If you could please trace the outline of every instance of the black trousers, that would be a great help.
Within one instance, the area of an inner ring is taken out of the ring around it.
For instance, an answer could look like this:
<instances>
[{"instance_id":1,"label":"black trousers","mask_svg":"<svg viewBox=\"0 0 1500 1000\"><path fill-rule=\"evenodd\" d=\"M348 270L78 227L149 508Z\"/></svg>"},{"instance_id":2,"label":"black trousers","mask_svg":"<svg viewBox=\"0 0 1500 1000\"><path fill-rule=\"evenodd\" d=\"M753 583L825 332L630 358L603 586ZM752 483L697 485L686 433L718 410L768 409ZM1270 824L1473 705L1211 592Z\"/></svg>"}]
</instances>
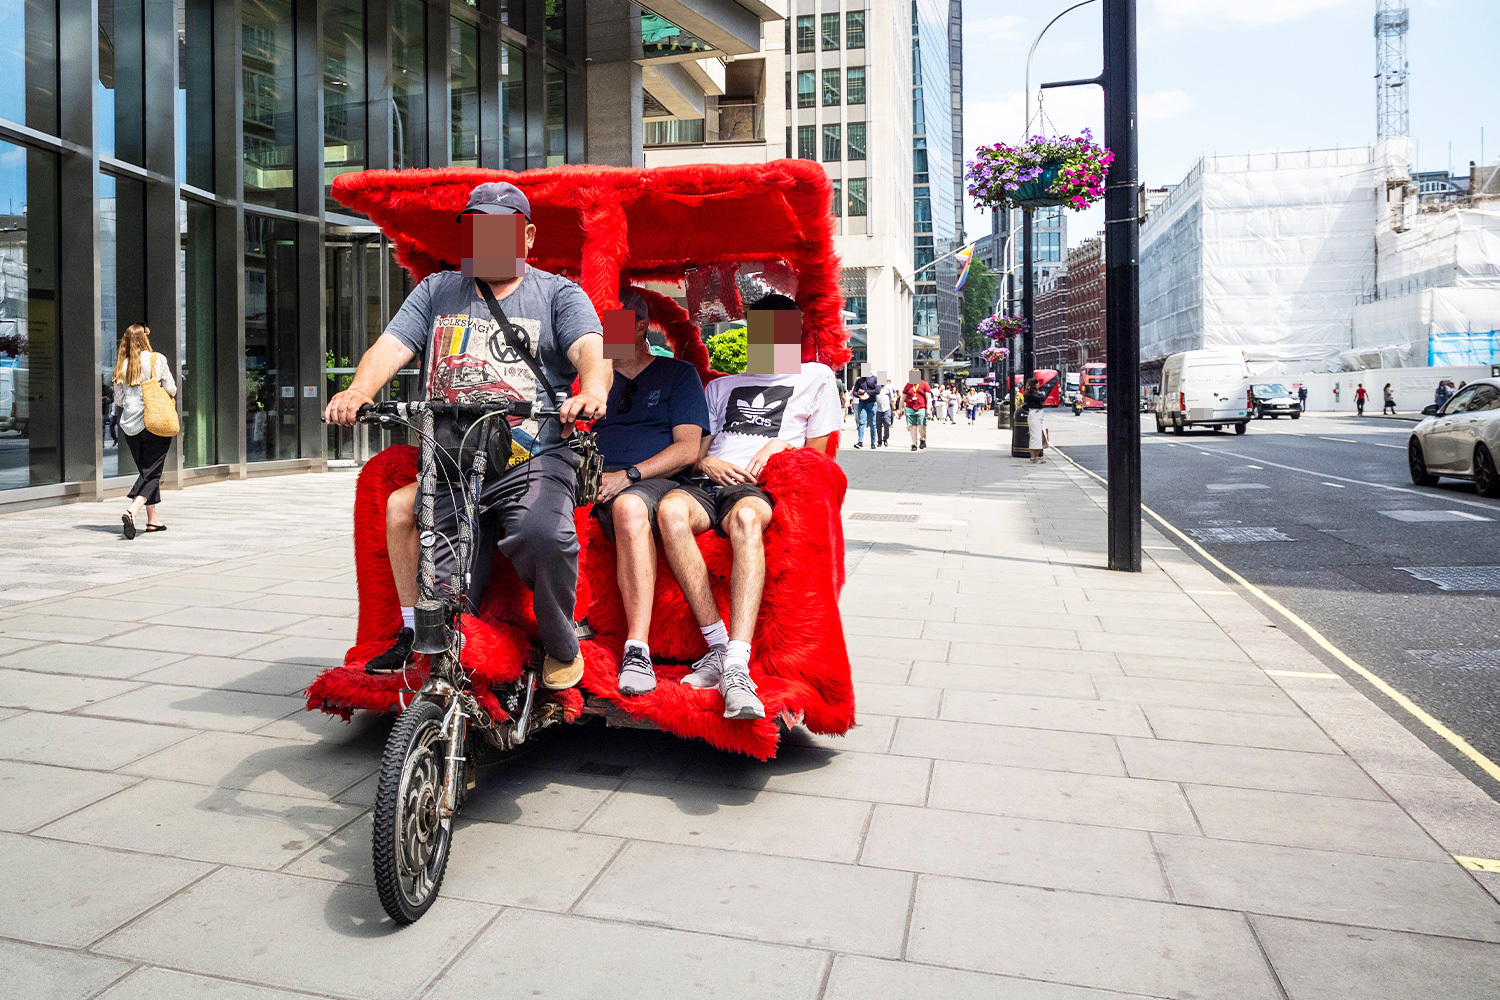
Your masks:
<instances>
[{"instance_id":1,"label":"black trousers","mask_svg":"<svg viewBox=\"0 0 1500 1000\"><path fill-rule=\"evenodd\" d=\"M147 505L157 505L160 501L160 482L166 457L173 438L156 436L147 429L138 434L122 436L138 469L138 476L129 493L129 498L144 497Z\"/></svg>"}]
</instances>

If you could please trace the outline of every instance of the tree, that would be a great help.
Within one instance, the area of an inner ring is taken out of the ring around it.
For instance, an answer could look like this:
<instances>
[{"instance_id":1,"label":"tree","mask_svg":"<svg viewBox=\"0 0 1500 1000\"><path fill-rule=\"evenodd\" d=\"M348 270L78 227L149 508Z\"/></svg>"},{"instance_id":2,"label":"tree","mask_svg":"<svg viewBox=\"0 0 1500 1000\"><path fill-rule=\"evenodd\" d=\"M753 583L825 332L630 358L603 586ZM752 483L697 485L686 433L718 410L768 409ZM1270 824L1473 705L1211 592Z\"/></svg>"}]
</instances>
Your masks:
<instances>
[{"instance_id":1,"label":"tree","mask_svg":"<svg viewBox=\"0 0 1500 1000\"><path fill-rule=\"evenodd\" d=\"M977 333L978 324L991 314L997 290L997 278L977 256L971 263L969 274L963 290L963 313L962 340L963 348L968 351L979 351L985 346L984 338Z\"/></svg>"},{"instance_id":2,"label":"tree","mask_svg":"<svg viewBox=\"0 0 1500 1000\"><path fill-rule=\"evenodd\" d=\"M724 330L710 336L707 341L710 358L710 365L713 370L727 374L737 374L744 371L748 363L747 328L741 324Z\"/></svg>"}]
</instances>

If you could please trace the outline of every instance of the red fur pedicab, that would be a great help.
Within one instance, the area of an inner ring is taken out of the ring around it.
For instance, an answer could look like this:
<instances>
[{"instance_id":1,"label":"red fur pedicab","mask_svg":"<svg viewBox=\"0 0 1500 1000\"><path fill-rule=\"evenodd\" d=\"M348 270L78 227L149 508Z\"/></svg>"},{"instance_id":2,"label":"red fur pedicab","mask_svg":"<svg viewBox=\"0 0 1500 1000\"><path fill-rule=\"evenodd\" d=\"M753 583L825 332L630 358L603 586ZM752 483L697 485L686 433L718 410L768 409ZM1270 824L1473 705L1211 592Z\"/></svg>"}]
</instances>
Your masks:
<instances>
[{"instance_id":1,"label":"red fur pedicab","mask_svg":"<svg viewBox=\"0 0 1500 1000\"><path fill-rule=\"evenodd\" d=\"M650 639L660 684L645 696L622 697L616 682L626 632L613 546L584 507L575 512L581 550L576 619L588 618L595 635L581 643L586 666L580 687L551 693L537 683L531 595L498 551L477 613L457 613L444 628L447 640L405 673L366 675L364 663L388 647L402 626L385 540L386 498L419 477L418 448L397 445L373 457L359 474L353 514L360 614L356 641L341 666L327 670L308 688L308 707L349 718L355 710L402 713L386 746L376 804L374 856L377 888L388 914L402 923L418 919L437 895L447 857L452 820L472 777L478 744L507 751L546 727L602 716L608 724L654 728L762 759L775 756L781 729L799 723L820 734L843 734L854 722L853 688L837 601L844 582L844 543L840 517L847 479L831 456L805 449L782 452L768 462L762 481L778 502L765 536L767 573L749 666L767 713L763 720L725 720L720 693L676 684L707 646L660 551ZM762 165L704 165L651 169L567 166L517 173L469 168L354 173L335 178L333 197L377 223L393 243L396 259L417 280L439 269L454 269L465 254L465 233L454 221L477 183L506 179L527 193L538 234L528 263L573 277L600 311L620 307L619 291L632 283L648 302L651 326L664 333L676 356L695 365L706 382L715 377L695 319L673 298L641 284L683 286L689 301L727 319L744 315L738 283L753 271L760 286L793 294L803 312L802 358L839 368L849 360L829 208L831 188L823 169L808 161L784 160ZM731 554L727 540L709 530L698 537L722 616L728 619Z\"/></svg>"}]
</instances>

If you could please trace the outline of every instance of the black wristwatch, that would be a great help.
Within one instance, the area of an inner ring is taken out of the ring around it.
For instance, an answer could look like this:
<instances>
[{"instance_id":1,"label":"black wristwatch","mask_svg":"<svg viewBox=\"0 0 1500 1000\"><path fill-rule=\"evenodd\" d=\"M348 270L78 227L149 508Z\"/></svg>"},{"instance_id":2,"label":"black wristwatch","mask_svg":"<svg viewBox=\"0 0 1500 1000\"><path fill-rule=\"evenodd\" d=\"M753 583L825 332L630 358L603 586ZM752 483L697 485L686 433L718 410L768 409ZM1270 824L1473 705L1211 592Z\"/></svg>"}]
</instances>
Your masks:
<instances>
[{"instance_id":1,"label":"black wristwatch","mask_svg":"<svg viewBox=\"0 0 1500 1000\"><path fill-rule=\"evenodd\" d=\"M642 475L638 467L633 465L625 471L628 478L632 484L637 483L641 480Z\"/></svg>"}]
</instances>

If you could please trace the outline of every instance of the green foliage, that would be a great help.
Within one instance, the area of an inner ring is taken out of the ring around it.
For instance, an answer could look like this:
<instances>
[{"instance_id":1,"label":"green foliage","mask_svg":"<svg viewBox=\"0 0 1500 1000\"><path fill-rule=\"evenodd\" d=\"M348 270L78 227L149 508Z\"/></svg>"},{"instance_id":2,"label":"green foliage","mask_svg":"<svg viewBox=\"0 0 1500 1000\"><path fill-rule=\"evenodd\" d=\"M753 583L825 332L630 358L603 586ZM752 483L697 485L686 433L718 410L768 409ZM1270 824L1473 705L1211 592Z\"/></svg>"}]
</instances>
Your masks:
<instances>
[{"instance_id":1,"label":"green foliage","mask_svg":"<svg viewBox=\"0 0 1500 1000\"><path fill-rule=\"evenodd\" d=\"M985 346L984 337L978 333L978 324L990 315L997 291L997 276L987 268L983 261L976 257L971 264L970 271L962 293L963 301L962 345L966 351L978 351Z\"/></svg>"},{"instance_id":2,"label":"green foliage","mask_svg":"<svg viewBox=\"0 0 1500 1000\"><path fill-rule=\"evenodd\" d=\"M742 325L732 327L710 336L707 342L710 358L710 366L716 371L728 374L737 374L744 371L748 362L747 328Z\"/></svg>"}]
</instances>

